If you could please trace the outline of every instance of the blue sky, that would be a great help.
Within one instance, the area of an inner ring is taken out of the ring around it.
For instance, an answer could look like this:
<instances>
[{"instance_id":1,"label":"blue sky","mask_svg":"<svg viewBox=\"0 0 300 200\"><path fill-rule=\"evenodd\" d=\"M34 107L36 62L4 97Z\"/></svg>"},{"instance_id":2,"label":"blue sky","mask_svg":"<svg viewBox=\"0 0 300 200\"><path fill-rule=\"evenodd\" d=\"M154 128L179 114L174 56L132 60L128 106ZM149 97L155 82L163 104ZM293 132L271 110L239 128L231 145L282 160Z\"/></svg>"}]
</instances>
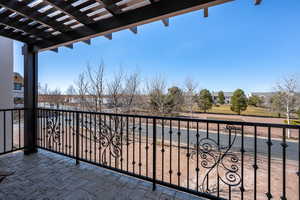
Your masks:
<instances>
[{"instance_id":1,"label":"blue sky","mask_svg":"<svg viewBox=\"0 0 300 200\"><path fill-rule=\"evenodd\" d=\"M93 39L91 46L81 43L74 44L74 49L60 48L58 54L50 51L39 53L39 82L43 84L47 83L49 87L65 90L78 76L88 63L92 66L96 66L103 60L106 66L106 79L108 80L121 65L123 70L128 72L138 70L141 74L143 82L157 76L164 76L169 86L176 85L182 86L184 81L188 77L195 79L201 88L207 88L214 91L231 91L237 88L242 88L248 92L255 91L270 91L281 78L292 75L300 76L300 0L290 0L286 2L264 0L261 6L253 6L253 0L237 0L233 2L211 8L208 18L203 18L203 11L198 11L169 19L171 24L166 29L161 22L157 22L138 27L139 33L136 35L127 30L113 34L113 40L108 40L103 37ZM16 71L22 71L22 57L20 53L20 43L15 43L16 49L15 65Z\"/></svg>"}]
</instances>

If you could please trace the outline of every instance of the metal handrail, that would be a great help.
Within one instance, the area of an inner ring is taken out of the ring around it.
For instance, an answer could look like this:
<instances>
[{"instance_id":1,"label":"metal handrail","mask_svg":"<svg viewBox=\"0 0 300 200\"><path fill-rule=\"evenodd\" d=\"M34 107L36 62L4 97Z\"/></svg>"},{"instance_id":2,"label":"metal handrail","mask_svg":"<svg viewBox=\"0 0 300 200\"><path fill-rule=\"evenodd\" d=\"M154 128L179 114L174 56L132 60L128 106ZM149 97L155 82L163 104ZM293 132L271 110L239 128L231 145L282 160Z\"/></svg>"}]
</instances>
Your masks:
<instances>
[{"instance_id":1,"label":"metal handrail","mask_svg":"<svg viewBox=\"0 0 300 200\"><path fill-rule=\"evenodd\" d=\"M251 122L242 122L222 120L206 119L187 118L185 117L175 117L155 116L149 115L129 114L109 113L102 112L84 111L73 110L57 109L42 108L38 108L38 110L56 111L59 112L79 113L86 114L94 114L110 116L127 117L146 118L151 119L166 120L170 120L179 121L177 120L188 122L186 121L193 122L203 122L207 123L223 124L236 125L265 127L282 128L295 129L299 129L300 125L293 125L283 124L271 123Z\"/></svg>"}]
</instances>

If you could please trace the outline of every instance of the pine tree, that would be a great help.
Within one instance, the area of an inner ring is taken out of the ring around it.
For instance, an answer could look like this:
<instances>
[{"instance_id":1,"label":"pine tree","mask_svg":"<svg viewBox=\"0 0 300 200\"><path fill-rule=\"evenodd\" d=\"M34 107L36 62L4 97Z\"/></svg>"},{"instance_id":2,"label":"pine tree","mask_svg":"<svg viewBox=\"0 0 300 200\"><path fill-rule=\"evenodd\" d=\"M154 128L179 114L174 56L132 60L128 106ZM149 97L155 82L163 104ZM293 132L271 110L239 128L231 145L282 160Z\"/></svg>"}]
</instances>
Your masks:
<instances>
[{"instance_id":1,"label":"pine tree","mask_svg":"<svg viewBox=\"0 0 300 200\"><path fill-rule=\"evenodd\" d=\"M244 111L246 110L248 105L247 104L247 98L243 90L239 89L237 89L234 93L232 97L231 98L231 109L234 113L235 112L240 115L242 111Z\"/></svg>"},{"instance_id":2,"label":"pine tree","mask_svg":"<svg viewBox=\"0 0 300 200\"><path fill-rule=\"evenodd\" d=\"M263 99L256 95L254 95L250 97L248 103L250 105L257 107L262 105L263 103Z\"/></svg>"},{"instance_id":3,"label":"pine tree","mask_svg":"<svg viewBox=\"0 0 300 200\"><path fill-rule=\"evenodd\" d=\"M211 93L206 89L202 89L204 90L201 90L199 95L197 97L197 103L200 109L204 111L205 112L207 112L207 110L211 109L213 104L213 101Z\"/></svg>"},{"instance_id":4,"label":"pine tree","mask_svg":"<svg viewBox=\"0 0 300 200\"><path fill-rule=\"evenodd\" d=\"M222 92L221 90L218 94L218 103L222 105L225 104L225 98L223 90Z\"/></svg>"}]
</instances>

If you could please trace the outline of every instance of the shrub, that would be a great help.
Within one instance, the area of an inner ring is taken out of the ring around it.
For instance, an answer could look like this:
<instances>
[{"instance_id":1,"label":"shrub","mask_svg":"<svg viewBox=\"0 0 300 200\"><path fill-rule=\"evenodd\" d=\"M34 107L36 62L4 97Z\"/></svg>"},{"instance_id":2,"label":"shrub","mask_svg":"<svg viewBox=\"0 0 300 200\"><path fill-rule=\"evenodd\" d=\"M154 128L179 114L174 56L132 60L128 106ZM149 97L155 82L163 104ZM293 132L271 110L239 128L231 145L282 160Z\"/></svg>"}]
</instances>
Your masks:
<instances>
[{"instance_id":1,"label":"shrub","mask_svg":"<svg viewBox=\"0 0 300 200\"><path fill-rule=\"evenodd\" d=\"M300 120L290 120L290 125L300 125ZM287 124L288 124L287 120L284 120L284 123Z\"/></svg>"}]
</instances>

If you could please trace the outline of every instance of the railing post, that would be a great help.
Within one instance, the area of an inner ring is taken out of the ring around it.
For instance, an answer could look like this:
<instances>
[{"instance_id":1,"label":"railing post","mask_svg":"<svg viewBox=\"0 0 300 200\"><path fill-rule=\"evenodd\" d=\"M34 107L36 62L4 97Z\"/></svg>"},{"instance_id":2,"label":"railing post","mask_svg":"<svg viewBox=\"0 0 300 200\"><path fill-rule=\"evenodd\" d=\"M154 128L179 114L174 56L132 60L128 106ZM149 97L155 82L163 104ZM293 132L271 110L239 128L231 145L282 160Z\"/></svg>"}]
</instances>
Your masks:
<instances>
[{"instance_id":1,"label":"railing post","mask_svg":"<svg viewBox=\"0 0 300 200\"><path fill-rule=\"evenodd\" d=\"M152 190L154 191L156 188L156 118L153 118L153 186Z\"/></svg>"},{"instance_id":2,"label":"railing post","mask_svg":"<svg viewBox=\"0 0 300 200\"><path fill-rule=\"evenodd\" d=\"M79 114L77 111L76 116L76 165L78 165L80 163L78 157L79 159L79 129L80 131L79 126Z\"/></svg>"}]
</instances>

